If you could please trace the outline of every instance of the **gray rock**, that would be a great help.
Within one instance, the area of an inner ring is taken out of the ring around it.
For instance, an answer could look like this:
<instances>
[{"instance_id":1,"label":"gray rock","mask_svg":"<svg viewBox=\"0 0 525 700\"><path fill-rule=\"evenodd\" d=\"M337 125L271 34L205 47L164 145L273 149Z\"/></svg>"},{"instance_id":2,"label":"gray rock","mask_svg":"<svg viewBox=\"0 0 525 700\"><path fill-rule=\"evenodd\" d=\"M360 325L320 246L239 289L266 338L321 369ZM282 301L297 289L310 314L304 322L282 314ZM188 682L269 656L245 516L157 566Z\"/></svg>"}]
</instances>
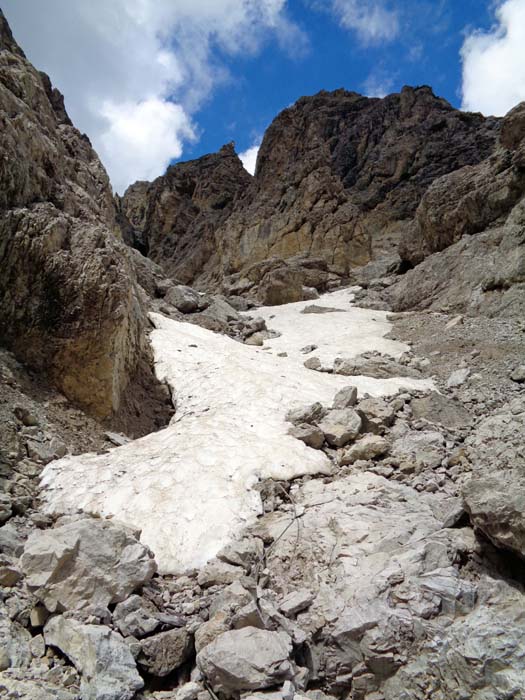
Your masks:
<instances>
[{"instance_id":1,"label":"gray rock","mask_svg":"<svg viewBox=\"0 0 525 700\"><path fill-rule=\"evenodd\" d=\"M203 588L208 588L217 585L227 585L232 583L240 578L244 575L243 569L238 566L233 565L220 560L213 560L204 567L199 572L197 580L199 585Z\"/></svg>"},{"instance_id":2,"label":"gray rock","mask_svg":"<svg viewBox=\"0 0 525 700\"><path fill-rule=\"evenodd\" d=\"M4 669L9 667L16 668L26 668L30 665L32 656L30 646L32 635L17 622L10 619L7 609L3 604L0 604L0 648L3 658L2 664Z\"/></svg>"},{"instance_id":3,"label":"gray rock","mask_svg":"<svg viewBox=\"0 0 525 700\"><path fill-rule=\"evenodd\" d=\"M391 426L395 420L396 408L393 403L381 398L370 398L361 400L356 410L361 417L363 422L363 432L369 432L377 434L385 433L385 429Z\"/></svg>"},{"instance_id":4,"label":"gray rock","mask_svg":"<svg viewBox=\"0 0 525 700\"><path fill-rule=\"evenodd\" d=\"M229 615L225 612L221 611L217 611L210 619L199 626L195 633L195 648L197 653L213 641L222 634L230 630L230 622ZM252 601L247 605L252 605L254 601Z\"/></svg>"},{"instance_id":5,"label":"gray rock","mask_svg":"<svg viewBox=\"0 0 525 700\"><path fill-rule=\"evenodd\" d=\"M452 372L445 385L449 388L453 388L458 387L465 383L471 374L471 370L468 368L462 368L464 369L459 369Z\"/></svg>"},{"instance_id":6,"label":"gray rock","mask_svg":"<svg viewBox=\"0 0 525 700\"><path fill-rule=\"evenodd\" d=\"M365 435L354 444L350 448L346 449L340 460L340 465L347 465L352 464L358 460L370 460L387 453L389 449L389 444L387 440L378 435Z\"/></svg>"},{"instance_id":7,"label":"gray rock","mask_svg":"<svg viewBox=\"0 0 525 700\"><path fill-rule=\"evenodd\" d=\"M518 383L522 383L525 382L525 365L520 365L514 369L510 376L513 381Z\"/></svg>"},{"instance_id":8,"label":"gray rock","mask_svg":"<svg viewBox=\"0 0 525 700\"><path fill-rule=\"evenodd\" d=\"M210 615L213 615L217 612L234 612L253 601L253 594L246 590L239 581L235 582L224 588L213 600L210 606Z\"/></svg>"},{"instance_id":9,"label":"gray rock","mask_svg":"<svg viewBox=\"0 0 525 700\"><path fill-rule=\"evenodd\" d=\"M305 424L315 424L326 415L326 409L324 409L321 403L317 402L316 403L290 410L286 416L286 420L296 425Z\"/></svg>"},{"instance_id":10,"label":"gray rock","mask_svg":"<svg viewBox=\"0 0 525 700\"><path fill-rule=\"evenodd\" d=\"M106 431L104 434L107 439L116 446L122 446L132 441L130 438L123 434L110 431Z\"/></svg>"},{"instance_id":11,"label":"gray rock","mask_svg":"<svg viewBox=\"0 0 525 700\"><path fill-rule=\"evenodd\" d=\"M299 589L301 590L294 591L283 598L279 605L279 608L284 615L288 616L292 616L309 607L316 596L310 591L306 589Z\"/></svg>"},{"instance_id":12,"label":"gray rock","mask_svg":"<svg viewBox=\"0 0 525 700\"><path fill-rule=\"evenodd\" d=\"M357 402L358 391L355 386L350 385L338 391L334 398L332 406L333 409L343 409L348 408L354 406Z\"/></svg>"},{"instance_id":13,"label":"gray rock","mask_svg":"<svg viewBox=\"0 0 525 700\"><path fill-rule=\"evenodd\" d=\"M180 667L191 655L193 650L193 638L186 629L174 629L147 638L141 641L141 652L138 658L138 664L154 676L163 677L168 675L173 671Z\"/></svg>"},{"instance_id":14,"label":"gray rock","mask_svg":"<svg viewBox=\"0 0 525 700\"><path fill-rule=\"evenodd\" d=\"M360 415L352 409L348 408L346 409L332 409L319 423L319 427L324 434L327 442L334 447L342 447L352 440L356 438L360 431L362 425L362 421Z\"/></svg>"},{"instance_id":15,"label":"gray rock","mask_svg":"<svg viewBox=\"0 0 525 700\"><path fill-rule=\"evenodd\" d=\"M422 398L414 399L411 404L414 418L423 419L431 423L439 424L449 428L453 428L465 426L470 424L472 420L471 414L458 402L448 398L436 392L430 394Z\"/></svg>"},{"instance_id":16,"label":"gray rock","mask_svg":"<svg viewBox=\"0 0 525 700\"><path fill-rule=\"evenodd\" d=\"M233 542L225 547L217 554L217 558L229 564L237 566L241 566L248 570L254 563L261 561L264 553L264 545L261 539L257 538L246 538L241 540Z\"/></svg>"},{"instance_id":17,"label":"gray rock","mask_svg":"<svg viewBox=\"0 0 525 700\"><path fill-rule=\"evenodd\" d=\"M67 619L62 616L56 616L49 620L44 629L45 644L59 648L70 660L81 675L81 692L82 700L131 700L144 685L143 681L137 671L134 659L129 647L120 635L101 625L84 625L73 619Z\"/></svg>"},{"instance_id":18,"label":"gray rock","mask_svg":"<svg viewBox=\"0 0 525 700\"><path fill-rule=\"evenodd\" d=\"M225 632L198 653L197 665L214 690L230 697L243 690L257 690L267 688L287 680L293 679L295 671L293 664L290 660L292 645L290 637L282 632L272 632L249 627L242 629Z\"/></svg>"},{"instance_id":19,"label":"gray rock","mask_svg":"<svg viewBox=\"0 0 525 700\"><path fill-rule=\"evenodd\" d=\"M20 562L27 579L27 585L51 612L81 608L90 605L104 607L113 602L121 602L134 590L149 580L157 570L151 551L139 542L131 531L107 521L90 518L82 518L49 530L34 532L27 541Z\"/></svg>"},{"instance_id":20,"label":"gray rock","mask_svg":"<svg viewBox=\"0 0 525 700\"><path fill-rule=\"evenodd\" d=\"M482 478L473 478L463 487L463 494L465 507L470 516L473 526L484 533L497 547L508 549L525 558L525 480L510 472Z\"/></svg>"},{"instance_id":21,"label":"gray rock","mask_svg":"<svg viewBox=\"0 0 525 700\"><path fill-rule=\"evenodd\" d=\"M153 604L136 595L132 595L126 600L117 605L113 613L113 620L117 627L124 637L132 636L140 639L142 637L155 631L159 625L159 621L155 616L156 610Z\"/></svg>"},{"instance_id":22,"label":"gray rock","mask_svg":"<svg viewBox=\"0 0 525 700\"><path fill-rule=\"evenodd\" d=\"M313 425L303 424L294 425L289 429L288 434L297 439L302 441L308 446L314 449L321 449L324 442L324 432L318 427Z\"/></svg>"},{"instance_id":23,"label":"gray rock","mask_svg":"<svg viewBox=\"0 0 525 700\"><path fill-rule=\"evenodd\" d=\"M169 288L165 296L165 301L173 306L182 313L192 313L198 311L202 304L200 296L196 291L189 287L182 285L177 285Z\"/></svg>"}]
</instances>

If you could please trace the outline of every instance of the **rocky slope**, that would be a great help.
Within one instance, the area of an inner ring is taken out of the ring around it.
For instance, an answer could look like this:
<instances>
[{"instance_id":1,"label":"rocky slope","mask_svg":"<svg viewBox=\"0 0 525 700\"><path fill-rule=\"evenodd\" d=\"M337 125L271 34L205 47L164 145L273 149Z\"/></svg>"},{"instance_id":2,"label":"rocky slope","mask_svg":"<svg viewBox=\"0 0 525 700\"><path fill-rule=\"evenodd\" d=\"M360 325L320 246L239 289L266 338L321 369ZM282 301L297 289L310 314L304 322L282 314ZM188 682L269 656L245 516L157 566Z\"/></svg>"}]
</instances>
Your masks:
<instances>
[{"instance_id":1,"label":"rocky slope","mask_svg":"<svg viewBox=\"0 0 525 700\"><path fill-rule=\"evenodd\" d=\"M500 121L458 113L424 87L375 101L342 91L305 98L279 116L265 138L255 179L245 173L232 149L172 168L154 183L138 183L114 204L104 170L87 141L70 124L60 94L27 62L0 15L0 150L0 277L1 329L0 348L0 697L19 700L518 700L525 686L524 558L525 292L524 105ZM150 370L145 317L148 309L155 326L152 337L158 383ZM204 294L177 282L191 280L206 286L221 285L228 295ZM129 435L106 430L97 418L114 412L113 422ZM339 288L347 270L363 289ZM130 437L158 429L172 413L171 424L134 442ZM400 238L403 261L391 251Z\"/></svg>"},{"instance_id":2,"label":"rocky slope","mask_svg":"<svg viewBox=\"0 0 525 700\"><path fill-rule=\"evenodd\" d=\"M374 100L341 90L303 98L282 112L268 128L259 152L257 170L251 184L229 146L217 154L174 166L149 186L139 183L129 188L122 200L122 211L147 243L150 256L185 282L208 286L219 283L225 276L245 270L253 264L273 257L285 260L301 254L320 260L333 272L346 275L351 267L369 262L370 258L394 247L404 226L411 220L423 195L434 179L464 166L477 164L492 152L499 127L498 120L459 112L426 88L404 88L402 93Z\"/></svg>"}]
</instances>

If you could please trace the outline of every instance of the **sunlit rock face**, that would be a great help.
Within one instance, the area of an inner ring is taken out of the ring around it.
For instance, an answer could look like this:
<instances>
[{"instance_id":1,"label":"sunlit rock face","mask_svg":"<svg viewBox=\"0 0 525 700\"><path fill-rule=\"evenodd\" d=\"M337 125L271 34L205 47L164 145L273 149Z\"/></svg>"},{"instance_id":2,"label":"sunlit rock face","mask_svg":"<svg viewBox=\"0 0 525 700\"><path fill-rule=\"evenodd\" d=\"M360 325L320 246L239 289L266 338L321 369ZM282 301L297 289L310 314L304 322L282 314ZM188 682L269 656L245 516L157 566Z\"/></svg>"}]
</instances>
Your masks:
<instances>
[{"instance_id":1,"label":"sunlit rock face","mask_svg":"<svg viewBox=\"0 0 525 700\"><path fill-rule=\"evenodd\" d=\"M129 218L141 244L147 243L151 257L184 282L208 286L219 283L224 277L272 257L287 259L301 254L322 259L332 272L346 274L351 267L364 264L384 251L393 251L426 190L436 178L463 166L477 164L493 151L500 120L456 111L444 100L435 96L429 87L405 88L400 93L374 100L345 90L323 91L311 97L303 97L279 114L268 128L260 148L255 176L251 179L230 147L195 161L175 165L151 184L137 183L129 188L122 199L122 213Z\"/></svg>"},{"instance_id":2,"label":"sunlit rock face","mask_svg":"<svg viewBox=\"0 0 525 700\"><path fill-rule=\"evenodd\" d=\"M290 436L286 415L291 408L319 401L329 406L338 390L352 383L363 393L379 396L395 393L400 387L431 388L432 382L408 378L375 379L368 377L348 377L306 369L301 349L310 342L318 345L326 364L342 354L349 357L374 348L398 357L407 347L383 337L390 329L384 313L353 308L351 291L343 290L323 297L323 303L340 310L325 315L332 317L330 334L317 314L301 314L308 301L260 310L282 335L261 348L248 346L199 327L155 315L151 316L156 328L152 335L158 377L171 384L177 403L177 414L169 427L105 454L63 458L48 465L43 476L47 509L57 513L78 510L113 517L142 531L141 540L153 550L162 572L176 572L203 565L234 537L235 533L261 513L261 499L254 486L264 478L289 480L304 474L329 473L332 467L327 455Z\"/></svg>"}]
</instances>

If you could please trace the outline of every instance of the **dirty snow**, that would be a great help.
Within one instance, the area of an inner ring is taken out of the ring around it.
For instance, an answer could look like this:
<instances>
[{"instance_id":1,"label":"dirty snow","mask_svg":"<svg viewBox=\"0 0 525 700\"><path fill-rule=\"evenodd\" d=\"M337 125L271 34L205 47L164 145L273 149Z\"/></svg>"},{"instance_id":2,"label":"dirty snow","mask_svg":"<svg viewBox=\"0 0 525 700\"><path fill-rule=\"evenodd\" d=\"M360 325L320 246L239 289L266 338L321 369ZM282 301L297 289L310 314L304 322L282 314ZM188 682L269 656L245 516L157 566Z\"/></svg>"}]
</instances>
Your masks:
<instances>
[{"instance_id":1,"label":"dirty snow","mask_svg":"<svg viewBox=\"0 0 525 700\"><path fill-rule=\"evenodd\" d=\"M202 566L262 511L260 497L254 487L261 478L289 479L305 474L330 473L330 463L324 453L309 448L287 434L286 412L297 405L319 401L329 406L337 390L351 383L374 396L396 393L399 387L432 388L431 382L403 378L385 380L331 375L306 369L300 348L312 343L320 346L314 354L330 364L337 355L352 356L373 348L397 357L408 348L384 337L390 328L384 312L353 308L351 291L341 290L316 301L258 309L256 313L268 319L267 325L283 335L266 343L269 349L247 346L197 326L151 314L156 329L152 333L157 375L171 385L177 399L177 412L169 427L101 455L91 454L64 458L49 464L42 475L47 510L58 513L80 510L113 518L142 531L141 540L153 550L162 573L179 573L189 568ZM343 308L342 312L323 314L300 314L303 307L313 304ZM278 352L288 352L288 357L277 357Z\"/></svg>"}]
</instances>

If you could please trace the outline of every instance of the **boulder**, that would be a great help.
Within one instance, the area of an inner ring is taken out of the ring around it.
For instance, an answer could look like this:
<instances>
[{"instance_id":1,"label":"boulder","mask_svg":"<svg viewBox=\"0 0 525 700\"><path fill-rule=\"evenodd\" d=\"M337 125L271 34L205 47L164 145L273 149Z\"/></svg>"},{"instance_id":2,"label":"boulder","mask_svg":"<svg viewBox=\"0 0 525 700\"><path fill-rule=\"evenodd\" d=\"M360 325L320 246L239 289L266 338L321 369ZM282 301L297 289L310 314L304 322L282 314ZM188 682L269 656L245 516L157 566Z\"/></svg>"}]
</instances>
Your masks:
<instances>
[{"instance_id":1,"label":"boulder","mask_svg":"<svg viewBox=\"0 0 525 700\"><path fill-rule=\"evenodd\" d=\"M55 616L48 621L44 629L44 635L46 644L57 648L67 656L81 675L81 697L86 700L132 700L137 692L145 685L138 672L130 648L119 634L102 625L83 624L73 619L67 619L62 616Z\"/></svg>"},{"instance_id":2,"label":"boulder","mask_svg":"<svg viewBox=\"0 0 525 700\"><path fill-rule=\"evenodd\" d=\"M511 380L517 383L524 383L525 381L525 365L521 364L523 365L520 365L514 369L510 376Z\"/></svg>"},{"instance_id":3,"label":"boulder","mask_svg":"<svg viewBox=\"0 0 525 700\"><path fill-rule=\"evenodd\" d=\"M116 606L113 615L113 621L121 633L125 637L132 636L138 639L155 631L160 623L156 616L157 611L153 604L137 595L133 595Z\"/></svg>"},{"instance_id":4,"label":"boulder","mask_svg":"<svg viewBox=\"0 0 525 700\"><path fill-rule=\"evenodd\" d=\"M317 402L310 405L299 407L288 412L286 416L286 420L296 425L307 424L314 424L320 420L327 413L321 403Z\"/></svg>"},{"instance_id":5,"label":"boulder","mask_svg":"<svg viewBox=\"0 0 525 700\"><path fill-rule=\"evenodd\" d=\"M327 442L334 447L341 447L357 437L361 429L362 423L360 415L350 407L346 409L333 409L319 422L318 426L323 433Z\"/></svg>"},{"instance_id":6,"label":"boulder","mask_svg":"<svg viewBox=\"0 0 525 700\"><path fill-rule=\"evenodd\" d=\"M411 405L414 418L423 419L431 423L438 424L450 428L462 427L470 424L472 420L470 413L458 402L448 398L436 392L432 392L427 396L413 400Z\"/></svg>"},{"instance_id":7,"label":"boulder","mask_svg":"<svg viewBox=\"0 0 525 700\"><path fill-rule=\"evenodd\" d=\"M373 435L366 435L353 444L350 448L346 449L340 460L340 465L347 465L352 464L358 460L370 460L383 455L387 453L389 449L389 444L387 440L380 436L371 434Z\"/></svg>"},{"instance_id":8,"label":"boulder","mask_svg":"<svg viewBox=\"0 0 525 700\"><path fill-rule=\"evenodd\" d=\"M142 640L141 643L141 651L138 657L138 664L149 673L155 676L162 677L166 676L181 666L191 655L193 650L193 638L185 628L167 631Z\"/></svg>"},{"instance_id":9,"label":"boulder","mask_svg":"<svg viewBox=\"0 0 525 700\"><path fill-rule=\"evenodd\" d=\"M151 579L156 570L156 565L150 550L139 542L132 532L111 522L88 517L72 520L51 530L35 531L27 540L20 562L27 579L27 585L51 612L76 609L88 606L104 607L111 603L123 601L131 592Z\"/></svg>"},{"instance_id":10,"label":"boulder","mask_svg":"<svg viewBox=\"0 0 525 700\"><path fill-rule=\"evenodd\" d=\"M396 411L396 405L381 398L368 398L360 401L356 410L361 417L363 422L363 432L369 432L377 434L383 434L386 429L392 425L395 419Z\"/></svg>"},{"instance_id":11,"label":"boulder","mask_svg":"<svg viewBox=\"0 0 525 700\"><path fill-rule=\"evenodd\" d=\"M290 659L292 651L292 643L290 637L283 632L273 632L247 627L242 629L225 632L200 651L197 657L197 664L201 672L210 684L215 692L231 697L242 691L263 689L293 679L295 671L293 663Z\"/></svg>"},{"instance_id":12,"label":"boulder","mask_svg":"<svg viewBox=\"0 0 525 700\"><path fill-rule=\"evenodd\" d=\"M306 424L299 424L291 427L288 432L291 436L303 442L308 446L314 449L321 449L324 442L324 433L319 427Z\"/></svg>"},{"instance_id":13,"label":"boulder","mask_svg":"<svg viewBox=\"0 0 525 700\"><path fill-rule=\"evenodd\" d=\"M332 406L333 409L345 409L353 406L357 403L358 389L354 386L350 385L338 391L334 398Z\"/></svg>"},{"instance_id":14,"label":"boulder","mask_svg":"<svg viewBox=\"0 0 525 700\"><path fill-rule=\"evenodd\" d=\"M463 488L464 505L470 517L473 527L481 532L493 542L496 547L507 549L525 558L525 480L510 472L497 475L471 479Z\"/></svg>"},{"instance_id":15,"label":"boulder","mask_svg":"<svg viewBox=\"0 0 525 700\"><path fill-rule=\"evenodd\" d=\"M169 288L164 298L165 302L169 303L182 313L194 313L205 306L199 294L190 287L182 285L176 285Z\"/></svg>"}]
</instances>

